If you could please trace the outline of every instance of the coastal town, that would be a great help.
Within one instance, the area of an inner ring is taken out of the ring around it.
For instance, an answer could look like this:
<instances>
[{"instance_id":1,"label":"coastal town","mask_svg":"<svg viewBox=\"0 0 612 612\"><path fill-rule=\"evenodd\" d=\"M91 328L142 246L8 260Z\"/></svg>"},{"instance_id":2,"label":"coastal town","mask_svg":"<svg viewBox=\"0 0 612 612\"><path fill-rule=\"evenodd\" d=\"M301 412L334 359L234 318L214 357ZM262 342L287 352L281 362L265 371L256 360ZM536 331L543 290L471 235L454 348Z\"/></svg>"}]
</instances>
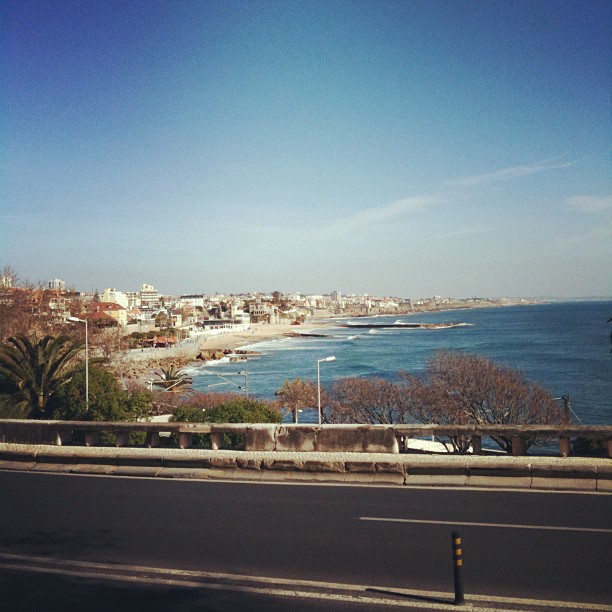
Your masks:
<instances>
[{"instance_id":1,"label":"coastal town","mask_svg":"<svg viewBox=\"0 0 612 612\"><path fill-rule=\"evenodd\" d=\"M231 332L244 332L256 324L277 325L298 325L336 317L362 317L382 315L396 315L466 308L499 306L517 303L516 300L480 298L459 299L436 296L425 298L378 297L365 294L343 294L337 290L327 294L311 294L271 292L216 294L183 294L176 296L163 293L151 284L143 283L138 291L124 291L106 287L103 291L79 291L57 278L37 285L19 284L14 273L8 267L0 278L0 305L6 309L21 304L33 315L58 321L76 317L86 320L95 329L120 329L125 335L167 330L171 332L153 342L151 337L145 339L144 346L155 344L168 346L183 339L218 335Z\"/></svg>"},{"instance_id":2,"label":"coastal town","mask_svg":"<svg viewBox=\"0 0 612 612\"><path fill-rule=\"evenodd\" d=\"M320 335L322 323L335 319L407 314L458 309L509 305L518 302L508 299L489 299L483 298L457 299L440 297L420 298L379 297L366 294L346 295L338 291L322 294L283 293L279 291L251 293L211 294L206 293L171 295L164 293L151 284L143 283L139 290L131 291L106 288L101 291L78 291L59 278L35 285L20 283L11 268L6 267L0 279L0 333L3 339L20 331L35 329L45 332L52 330L84 334L83 323L87 322L91 350L114 363L123 378L142 381L150 378L151 371L166 366L181 366L195 360L217 360L234 354L240 347L264 340L285 336Z\"/></svg>"},{"instance_id":3,"label":"coastal town","mask_svg":"<svg viewBox=\"0 0 612 612\"><path fill-rule=\"evenodd\" d=\"M143 283L139 291L126 291L109 288L100 291L79 291L57 278L35 286L17 284L14 274L6 273L0 276L0 302L6 306L17 301L27 303L32 313L42 314L46 312L57 319L79 316L98 328L119 327L127 333L171 328L179 338L206 333L213 335L226 331L244 331L252 324L301 324L310 320L337 317L357 317L414 313L441 310L508 305L518 301L505 298L479 298L460 299L436 296L425 298L378 297L365 294L343 294L336 290L326 294L312 294L269 292L218 294L183 294L176 296L162 293L151 284Z\"/></svg>"}]
</instances>

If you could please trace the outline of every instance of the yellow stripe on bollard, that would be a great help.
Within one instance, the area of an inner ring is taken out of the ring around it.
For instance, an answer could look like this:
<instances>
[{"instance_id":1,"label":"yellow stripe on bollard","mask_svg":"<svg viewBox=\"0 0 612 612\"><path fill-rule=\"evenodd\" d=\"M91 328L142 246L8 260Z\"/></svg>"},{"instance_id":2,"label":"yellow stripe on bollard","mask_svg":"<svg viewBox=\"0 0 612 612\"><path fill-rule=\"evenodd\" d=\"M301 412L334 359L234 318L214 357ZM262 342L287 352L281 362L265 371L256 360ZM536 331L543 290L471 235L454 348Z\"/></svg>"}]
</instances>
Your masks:
<instances>
[{"instance_id":1,"label":"yellow stripe on bollard","mask_svg":"<svg viewBox=\"0 0 612 612\"><path fill-rule=\"evenodd\" d=\"M464 602L464 597L462 573L461 569L463 564L462 555L461 538L458 533L454 532L451 535L453 547L453 569L455 593L455 605L462 605Z\"/></svg>"}]
</instances>

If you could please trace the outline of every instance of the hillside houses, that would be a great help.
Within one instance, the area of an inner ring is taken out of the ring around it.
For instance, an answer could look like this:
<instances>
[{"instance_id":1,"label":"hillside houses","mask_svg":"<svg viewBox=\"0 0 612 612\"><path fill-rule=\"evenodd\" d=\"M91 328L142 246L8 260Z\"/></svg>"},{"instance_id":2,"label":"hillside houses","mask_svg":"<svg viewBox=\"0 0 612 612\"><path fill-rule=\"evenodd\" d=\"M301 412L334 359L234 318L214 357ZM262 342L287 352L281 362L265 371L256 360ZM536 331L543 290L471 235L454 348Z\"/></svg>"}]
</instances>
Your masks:
<instances>
[{"instance_id":1,"label":"hillside houses","mask_svg":"<svg viewBox=\"0 0 612 612\"><path fill-rule=\"evenodd\" d=\"M0 286L0 316L4 311L3 322L0 331L5 338L14 329L45 331L66 324L67 317L74 316L86 319L96 328L120 328L125 334L175 328L177 335L185 337L193 332L247 328L251 323L264 324L303 322L311 318L324 318L334 316L368 316L380 314L397 314L484 304L492 302L481 298L466 300L456 300L439 296L415 299L404 299L392 297L377 297L366 294L345 294L335 290L327 294L313 294L270 292L220 294L191 293L174 296L160 293L155 286L144 282L137 292L108 287L102 292L80 292L66 288L66 282L57 278L37 287L16 286L14 275L4 274Z\"/></svg>"}]
</instances>

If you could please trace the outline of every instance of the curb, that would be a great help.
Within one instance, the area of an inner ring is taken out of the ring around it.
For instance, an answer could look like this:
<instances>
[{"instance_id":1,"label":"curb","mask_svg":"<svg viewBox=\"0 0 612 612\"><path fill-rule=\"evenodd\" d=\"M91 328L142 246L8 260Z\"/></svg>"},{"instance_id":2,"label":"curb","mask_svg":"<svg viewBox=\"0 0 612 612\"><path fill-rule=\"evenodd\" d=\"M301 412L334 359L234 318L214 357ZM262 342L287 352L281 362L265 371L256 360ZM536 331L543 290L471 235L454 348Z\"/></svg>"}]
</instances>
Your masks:
<instances>
[{"instance_id":1,"label":"curb","mask_svg":"<svg viewBox=\"0 0 612 612\"><path fill-rule=\"evenodd\" d=\"M0 470L148 477L237 480L266 482L291 482L340 483L363 485L473 487L605 492L612 493L612 462L605 458L510 457L395 455L391 461L388 454L340 453L295 453L161 449L64 447L37 445L0 444Z\"/></svg>"}]
</instances>

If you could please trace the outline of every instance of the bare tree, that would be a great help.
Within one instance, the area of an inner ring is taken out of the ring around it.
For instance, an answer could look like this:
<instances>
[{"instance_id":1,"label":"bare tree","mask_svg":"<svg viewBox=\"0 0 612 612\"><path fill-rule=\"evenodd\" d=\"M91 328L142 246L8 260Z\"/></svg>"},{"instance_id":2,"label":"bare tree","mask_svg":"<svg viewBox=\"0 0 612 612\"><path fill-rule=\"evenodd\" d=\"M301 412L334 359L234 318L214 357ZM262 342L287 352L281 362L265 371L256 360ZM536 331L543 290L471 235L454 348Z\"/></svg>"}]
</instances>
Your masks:
<instances>
[{"instance_id":1,"label":"bare tree","mask_svg":"<svg viewBox=\"0 0 612 612\"><path fill-rule=\"evenodd\" d=\"M35 285L25 281L21 281L10 266L5 266L0 275L0 342L4 342L10 337L25 336L35 340L48 335L74 335L66 324L56 292L45 288L42 284Z\"/></svg>"},{"instance_id":2,"label":"bare tree","mask_svg":"<svg viewBox=\"0 0 612 612\"><path fill-rule=\"evenodd\" d=\"M90 335L89 340L92 353L96 353L108 360L119 355L121 351L121 347L122 333L120 329L116 327L102 328L96 328L93 324L90 328Z\"/></svg>"},{"instance_id":3,"label":"bare tree","mask_svg":"<svg viewBox=\"0 0 612 612\"><path fill-rule=\"evenodd\" d=\"M317 409L318 405L317 384L312 381L306 381L298 378L290 381L286 379L281 388L275 394L279 399L281 406L284 411L293 415L293 422L298 423L298 412L306 408ZM321 398L322 406L326 406L329 402L325 389L321 389Z\"/></svg>"},{"instance_id":4,"label":"bare tree","mask_svg":"<svg viewBox=\"0 0 612 612\"><path fill-rule=\"evenodd\" d=\"M403 390L408 412L418 421L425 424L445 425L466 424L470 421L468 415L455 403L449 400L449 395L445 386L436 380L430 380L424 381L413 375L401 372L400 377L405 383ZM453 452L465 453L469 450L471 441L470 437L464 436L448 436ZM446 440L436 434L435 439L447 448Z\"/></svg>"},{"instance_id":5,"label":"bare tree","mask_svg":"<svg viewBox=\"0 0 612 612\"><path fill-rule=\"evenodd\" d=\"M406 392L412 413L420 422L443 423L473 423L481 425L499 424L506 425L557 424L565 422L565 415L562 407L555 403L551 394L538 384L526 381L522 373L482 357L459 353L441 352L429 361L422 381L408 374L401 375L407 383ZM504 451L511 452L511 439L504 436L493 436L496 442ZM535 443L535 438L525 440L528 447ZM465 441L458 441L458 450L464 447Z\"/></svg>"},{"instance_id":6,"label":"bare tree","mask_svg":"<svg viewBox=\"0 0 612 612\"><path fill-rule=\"evenodd\" d=\"M330 421L337 423L355 423L378 424L406 423L410 417L406 395L398 385L390 381L379 378L345 378L334 384L332 397L330 415Z\"/></svg>"}]
</instances>

